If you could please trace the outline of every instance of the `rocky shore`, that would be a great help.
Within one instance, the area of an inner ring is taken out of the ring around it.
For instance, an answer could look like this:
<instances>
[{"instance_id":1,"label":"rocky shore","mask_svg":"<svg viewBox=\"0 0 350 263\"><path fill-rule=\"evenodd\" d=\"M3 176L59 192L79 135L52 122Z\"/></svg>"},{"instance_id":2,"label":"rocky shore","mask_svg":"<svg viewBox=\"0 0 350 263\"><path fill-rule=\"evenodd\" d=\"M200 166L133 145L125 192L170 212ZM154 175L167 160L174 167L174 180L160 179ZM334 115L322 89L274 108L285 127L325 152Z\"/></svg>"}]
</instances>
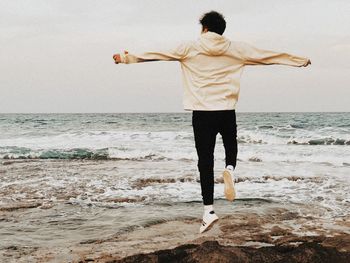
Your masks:
<instances>
[{"instance_id":1,"label":"rocky shore","mask_svg":"<svg viewBox=\"0 0 350 263\"><path fill-rule=\"evenodd\" d=\"M81 255L72 262L206 262L347 262L350 257L350 218L326 219L315 218L310 216L306 217L290 210L279 206L280 207L270 207L259 212L246 208L233 215L222 217L211 230L200 236L197 232L200 220L196 219L172 221L153 225L102 240L92 240L72 249L70 254L75 253ZM61 256L52 254L55 259Z\"/></svg>"},{"instance_id":2,"label":"rocky shore","mask_svg":"<svg viewBox=\"0 0 350 263\"><path fill-rule=\"evenodd\" d=\"M9 246L2 251L2 258L10 262L73 262L77 263L96 262L233 262L349 262L350 254L350 217L330 218L321 218L314 216L305 216L305 211L300 213L301 205L284 207L279 204L271 204L265 208L247 207L237 208L235 214L224 216L208 231L201 235L197 233L200 219L181 219L163 222L155 222L150 225L95 239L83 240L78 243L64 244L52 247L33 247Z\"/></svg>"},{"instance_id":3,"label":"rocky shore","mask_svg":"<svg viewBox=\"0 0 350 263\"><path fill-rule=\"evenodd\" d=\"M340 252L336 249L331 247L325 247L316 242L310 242L304 243L296 247L292 246L278 246L257 248L247 247L221 246L217 241L207 241L199 245L193 244L183 245L172 249L162 250L147 254L139 254L131 256L118 260L111 258L104 261L111 263L130 263L134 262L143 263L155 263L162 262L166 263L175 262L200 262L207 263L218 262L253 263L282 262L286 263L290 262L301 263L308 262L327 263L345 263L349 262L350 252Z\"/></svg>"},{"instance_id":4,"label":"rocky shore","mask_svg":"<svg viewBox=\"0 0 350 263\"><path fill-rule=\"evenodd\" d=\"M266 192L266 198L238 198L232 204L222 199L215 199L215 211L220 218L211 230L202 234L198 234L202 209L202 202L167 202L162 199L162 203L146 199L154 193L173 193L178 194L177 187L187 187L186 192L191 192L195 186L187 176L178 177L179 182L157 176L131 180L122 191L131 191L129 195L102 194L116 184L115 175L116 168L122 174L130 174L130 165L124 163L119 168L114 162L86 161L46 161L24 162L20 161L0 167L0 173L3 179L3 190L0 195L2 203L0 207L0 262L36 262L40 263L57 262L185 262L349 262L350 254L350 217L348 211L348 188L346 180L330 181L323 185L315 185L324 178L286 177L282 180L270 176L258 183L250 181L243 187L237 184L243 196L253 191L249 186ZM132 163L132 170L137 165L146 169L158 171L152 162L138 163ZM276 199L279 190L283 197L300 195L305 201ZM305 193L318 192L317 202L310 202L311 196ZM271 198L267 195L276 191L276 197ZM241 177L239 182L245 184L245 177ZM137 195L133 191L145 191ZM304 190L294 192L295 188ZM126 182L130 179L121 177ZM105 183L104 189L101 182Z\"/></svg>"}]
</instances>

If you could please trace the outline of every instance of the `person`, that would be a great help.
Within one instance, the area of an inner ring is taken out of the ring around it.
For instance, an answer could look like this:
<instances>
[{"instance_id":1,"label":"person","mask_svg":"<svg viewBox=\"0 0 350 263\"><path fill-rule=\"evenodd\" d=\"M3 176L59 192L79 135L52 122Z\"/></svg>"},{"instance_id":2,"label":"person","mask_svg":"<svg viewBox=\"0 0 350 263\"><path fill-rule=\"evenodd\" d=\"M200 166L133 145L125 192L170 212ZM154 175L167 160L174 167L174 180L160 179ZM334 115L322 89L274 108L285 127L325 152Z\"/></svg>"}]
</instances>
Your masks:
<instances>
[{"instance_id":1,"label":"person","mask_svg":"<svg viewBox=\"0 0 350 263\"><path fill-rule=\"evenodd\" d=\"M233 172L236 168L237 150L237 130L235 108L239 97L240 87L240 78L244 67L250 65L271 65L276 64L300 67L305 67L312 63L310 59L289 54L259 49L244 42L230 40L223 36L226 26L226 22L223 15L215 11L211 11L200 17L201 35L197 40L183 43L170 50L161 50L147 52L139 54L131 54L127 51L113 55L114 63L124 63L128 64L152 61L178 61L181 65L183 81L183 101L184 109L192 112L192 123L196 150L198 157L197 165L200 175L201 192L204 206L203 220L199 230L200 234L209 229L218 218L213 209L214 182L214 151L217 133L221 134L225 151L225 167L223 173L225 198L230 201L234 201L235 195Z\"/></svg>"}]
</instances>

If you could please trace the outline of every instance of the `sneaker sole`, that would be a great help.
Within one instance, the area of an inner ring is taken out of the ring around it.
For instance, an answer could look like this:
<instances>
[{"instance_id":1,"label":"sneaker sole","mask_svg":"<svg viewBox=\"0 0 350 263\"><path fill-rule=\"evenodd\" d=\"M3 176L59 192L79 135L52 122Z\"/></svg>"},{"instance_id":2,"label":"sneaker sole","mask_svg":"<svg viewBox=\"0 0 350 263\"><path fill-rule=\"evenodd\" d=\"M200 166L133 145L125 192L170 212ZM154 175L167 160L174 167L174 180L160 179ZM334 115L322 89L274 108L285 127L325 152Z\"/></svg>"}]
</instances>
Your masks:
<instances>
[{"instance_id":1,"label":"sneaker sole","mask_svg":"<svg viewBox=\"0 0 350 263\"><path fill-rule=\"evenodd\" d=\"M198 232L201 234L207 231L209 231L218 220L220 218L217 218L211 222L207 227L208 228L206 228L202 231Z\"/></svg>"},{"instance_id":2,"label":"sneaker sole","mask_svg":"<svg viewBox=\"0 0 350 263\"><path fill-rule=\"evenodd\" d=\"M234 184L231 175L229 171L224 171L223 174L225 187L224 192L225 196L227 200L232 201L235 199L236 193L235 194Z\"/></svg>"}]
</instances>

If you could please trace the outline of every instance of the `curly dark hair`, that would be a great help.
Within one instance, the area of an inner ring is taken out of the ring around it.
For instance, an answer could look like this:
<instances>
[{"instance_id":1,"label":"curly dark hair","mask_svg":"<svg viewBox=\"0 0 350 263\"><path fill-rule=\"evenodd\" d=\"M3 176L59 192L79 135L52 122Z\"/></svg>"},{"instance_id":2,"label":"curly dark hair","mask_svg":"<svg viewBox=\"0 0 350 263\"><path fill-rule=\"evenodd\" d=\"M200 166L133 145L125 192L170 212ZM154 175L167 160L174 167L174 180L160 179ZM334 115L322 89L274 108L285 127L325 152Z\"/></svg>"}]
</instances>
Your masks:
<instances>
[{"instance_id":1,"label":"curly dark hair","mask_svg":"<svg viewBox=\"0 0 350 263\"><path fill-rule=\"evenodd\" d=\"M204 30L204 28L207 28L208 30L209 31L217 33L221 35L224 33L226 26L226 22L223 15L215 11L211 11L207 13L206 13L201 17L199 21L202 26L202 30Z\"/></svg>"}]
</instances>

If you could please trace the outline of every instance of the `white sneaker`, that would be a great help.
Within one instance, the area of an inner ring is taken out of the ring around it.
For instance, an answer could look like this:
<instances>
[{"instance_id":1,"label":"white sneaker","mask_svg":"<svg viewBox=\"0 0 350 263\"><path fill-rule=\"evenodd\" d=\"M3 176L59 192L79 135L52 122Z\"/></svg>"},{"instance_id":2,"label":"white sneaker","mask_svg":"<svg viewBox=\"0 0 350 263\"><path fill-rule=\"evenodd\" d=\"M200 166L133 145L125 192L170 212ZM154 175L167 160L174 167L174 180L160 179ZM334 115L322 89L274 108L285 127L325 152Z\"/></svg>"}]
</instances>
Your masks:
<instances>
[{"instance_id":1,"label":"white sneaker","mask_svg":"<svg viewBox=\"0 0 350 263\"><path fill-rule=\"evenodd\" d=\"M224 183L225 184L224 189L224 193L227 200L232 201L235 199L236 193L234 188L233 171L234 170L228 169L226 168L223 173Z\"/></svg>"},{"instance_id":2,"label":"white sneaker","mask_svg":"<svg viewBox=\"0 0 350 263\"><path fill-rule=\"evenodd\" d=\"M210 229L213 225L219 218L218 217L215 213L216 212L212 211L208 213L204 213L203 217L203 221L201 226L200 227L199 233L202 233Z\"/></svg>"}]
</instances>

